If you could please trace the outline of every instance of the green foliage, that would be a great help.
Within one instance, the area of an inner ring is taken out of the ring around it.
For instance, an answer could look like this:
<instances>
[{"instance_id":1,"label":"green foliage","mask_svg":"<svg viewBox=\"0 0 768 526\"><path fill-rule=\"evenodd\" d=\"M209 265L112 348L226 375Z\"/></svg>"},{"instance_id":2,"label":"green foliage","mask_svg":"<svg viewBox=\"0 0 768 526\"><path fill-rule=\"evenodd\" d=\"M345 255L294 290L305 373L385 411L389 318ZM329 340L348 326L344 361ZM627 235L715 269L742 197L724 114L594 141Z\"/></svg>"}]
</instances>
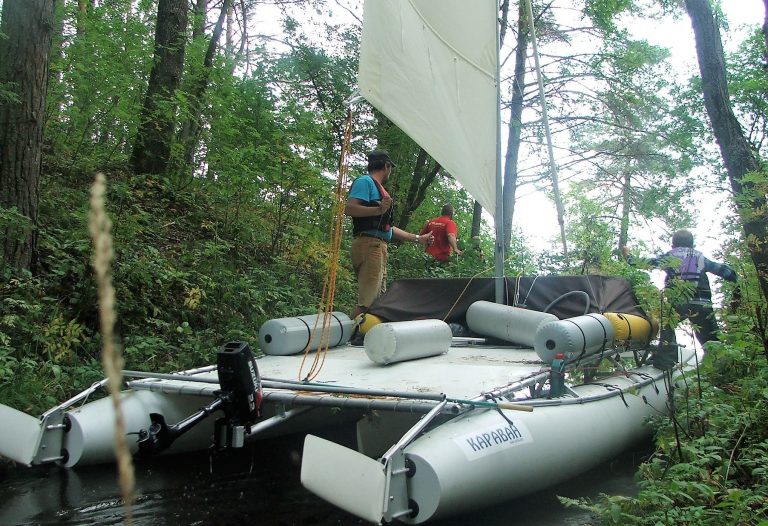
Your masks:
<instances>
[{"instance_id":1,"label":"green foliage","mask_svg":"<svg viewBox=\"0 0 768 526\"><path fill-rule=\"evenodd\" d=\"M0 232L4 232L7 239L21 242L27 238L34 227L30 218L24 214L20 213L16 207L8 208L0 206ZM4 265L4 261L0 261L0 271Z\"/></svg>"},{"instance_id":2,"label":"green foliage","mask_svg":"<svg viewBox=\"0 0 768 526\"><path fill-rule=\"evenodd\" d=\"M117 0L89 8L87 13L79 13L77 2L61 2L61 32L56 35L50 62L50 79L47 102L46 142L51 150L47 162L60 162L62 168L90 170L124 161L130 153L131 140L137 129L142 95L151 64L153 40L153 24L147 7L136 9L130 0Z\"/></svg>"},{"instance_id":3,"label":"green foliage","mask_svg":"<svg viewBox=\"0 0 768 526\"><path fill-rule=\"evenodd\" d=\"M0 103L5 104L14 104L20 102L15 88L15 84L11 83L0 83Z\"/></svg>"},{"instance_id":4,"label":"green foliage","mask_svg":"<svg viewBox=\"0 0 768 526\"><path fill-rule=\"evenodd\" d=\"M69 394L66 389L82 389L101 376L98 366L88 365L93 348L88 346L88 330L78 321L66 316L67 309L55 293L56 278L35 277L27 272L7 270L0 284L0 377L0 400L4 403L28 410L32 409L39 410L56 402Z\"/></svg>"},{"instance_id":5,"label":"green foliage","mask_svg":"<svg viewBox=\"0 0 768 526\"><path fill-rule=\"evenodd\" d=\"M738 52L726 57L730 64L728 79L729 90L734 108L745 124L743 127L750 144L762 159L766 157L766 115L768 115L768 101L765 96L768 91L768 80L765 73L764 58L767 52L766 48L765 37L759 28L755 28L749 38L739 46Z\"/></svg>"},{"instance_id":6,"label":"green foliage","mask_svg":"<svg viewBox=\"0 0 768 526\"><path fill-rule=\"evenodd\" d=\"M118 171L109 175L108 210L115 224L113 232L116 255L113 267L113 281L116 291L120 335L127 368L168 372L213 363L217 347L230 340L245 340L257 349L259 327L268 319L316 312L329 259L325 225L305 226L295 232L289 227L284 235L292 240L280 254L270 254L268 244L253 233L270 229L269 220L247 207L234 216L231 207L220 205L228 187L195 180L185 189L176 189L167 179L152 177L128 177ZM98 316L86 223L87 181L62 175L46 179L42 189L45 220L40 232L40 250L45 269L38 276L5 269L0 287L0 402L38 413L101 378ZM351 312L354 304L354 277L343 265L338 274L336 309Z\"/></svg>"},{"instance_id":7,"label":"green foliage","mask_svg":"<svg viewBox=\"0 0 768 526\"><path fill-rule=\"evenodd\" d=\"M0 82L0 104L14 104L19 102L19 98L17 92L17 84L9 82ZM0 31L0 41L5 40L8 38L6 34ZM0 15L2 12L2 5L0 5Z\"/></svg>"},{"instance_id":8,"label":"green foliage","mask_svg":"<svg viewBox=\"0 0 768 526\"><path fill-rule=\"evenodd\" d=\"M584 13L594 22L596 26L604 30L615 30L615 18L623 12L629 9L632 3L631 0L588 0L585 2Z\"/></svg>"},{"instance_id":9,"label":"green foliage","mask_svg":"<svg viewBox=\"0 0 768 526\"><path fill-rule=\"evenodd\" d=\"M595 78L596 97L585 99L590 108L589 114L601 117L586 120L570 130L573 143L586 161L578 164L585 167L576 176L578 181L571 185L571 192L599 204L604 224L614 230L614 239L626 244L629 230L636 225L645 227L648 221L659 220L662 224L673 225L688 220L688 202L693 192L700 190L703 181L690 175L694 158L701 159L698 150L693 148L694 137L698 137L702 120L690 118L688 105L678 110L676 98L667 97L666 93L679 91L668 63L669 51L629 37L626 32L613 32L604 39L599 52L590 55L585 73ZM672 121L670 113L680 117Z\"/></svg>"},{"instance_id":10,"label":"green foliage","mask_svg":"<svg viewBox=\"0 0 768 526\"><path fill-rule=\"evenodd\" d=\"M568 259L564 258L560 250L545 250L539 255L537 266L542 272L558 274L603 274L612 275L624 273L625 268L617 261L614 244L618 236L615 218L606 207L588 196L583 185L575 184L571 192L565 194L566 208L566 222L569 226L566 233L568 245Z\"/></svg>"}]
</instances>

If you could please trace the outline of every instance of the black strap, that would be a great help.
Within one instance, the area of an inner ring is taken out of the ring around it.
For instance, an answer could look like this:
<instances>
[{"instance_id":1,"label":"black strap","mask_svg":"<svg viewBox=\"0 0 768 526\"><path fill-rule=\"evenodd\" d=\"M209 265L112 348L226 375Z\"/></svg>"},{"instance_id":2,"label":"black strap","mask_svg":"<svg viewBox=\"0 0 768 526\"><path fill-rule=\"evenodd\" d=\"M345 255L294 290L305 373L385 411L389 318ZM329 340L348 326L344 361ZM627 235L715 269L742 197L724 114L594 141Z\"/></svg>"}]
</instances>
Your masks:
<instances>
[{"instance_id":1,"label":"black strap","mask_svg":"<svg viewBox=\"0 0 768 526\"><path fill-rule=\"evenodd\" d=\"M629 406L624 396L622 389L613 385L596 382L592 382L591 384L601 386L605 388L610 391L617 391L624 405L628 408Z\"/></svg>"}]
</instances>

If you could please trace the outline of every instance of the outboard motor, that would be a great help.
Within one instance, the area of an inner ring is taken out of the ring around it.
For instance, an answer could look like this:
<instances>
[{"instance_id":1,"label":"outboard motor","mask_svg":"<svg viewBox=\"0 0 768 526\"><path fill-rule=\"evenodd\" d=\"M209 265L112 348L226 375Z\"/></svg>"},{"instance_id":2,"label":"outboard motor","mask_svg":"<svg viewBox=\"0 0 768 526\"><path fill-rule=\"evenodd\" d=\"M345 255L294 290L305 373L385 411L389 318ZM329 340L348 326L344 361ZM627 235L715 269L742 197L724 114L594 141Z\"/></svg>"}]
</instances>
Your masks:
<instances>
[{"instance_id":1,"label":"outboard motor","mask_svg":"<svg viewBox=\"0 0 768 526\"><path fill-rule=\"evenodd\" d=\"M247 343L243 342L231 342L224 345L217 353L217 370L222 393L228 394L228 403L224 403L223 409L225 416L217 420L214 442L217 447L243 447L245 439L245 434L250 432L250 426L261 417L262 393L260 377L257 366Z\"/></svg>"},{"instance_id":2,"label":"outboard motor","mask_svg":"<svg viewBox=\"0 0 768 526\"><path fill-rule=\"evenodd\" d=\"M221 389L216 392L217 396L212 402L195 413L172 426L167 425L163 416L157 413L150 413L151 425L149 429L139 431L138 455L142 457L152 456L170 447L175 440L217 410L222 410L225 414L215 422L214 445L219 448L240 447L244 445L246 434L250 432L250 426L261 417L262 393L261 380L255 360L248 344L244 342L228 342L217 351L217 370Z\"/></svg>"}]
</instances>

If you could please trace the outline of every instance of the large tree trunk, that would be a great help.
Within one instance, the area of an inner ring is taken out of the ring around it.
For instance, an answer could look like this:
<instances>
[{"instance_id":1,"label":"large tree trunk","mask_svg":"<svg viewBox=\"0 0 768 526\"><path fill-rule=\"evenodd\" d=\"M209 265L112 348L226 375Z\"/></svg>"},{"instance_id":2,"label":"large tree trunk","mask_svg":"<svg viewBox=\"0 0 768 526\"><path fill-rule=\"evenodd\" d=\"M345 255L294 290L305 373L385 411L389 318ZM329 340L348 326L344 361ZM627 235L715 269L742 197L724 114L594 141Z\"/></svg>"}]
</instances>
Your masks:
<instances>
[{"instance_id":1,"label":"large tree trunk","mask_svg":"<svg viewBox=\"0 0 768 526\"><path fill-rule=\"evenodd\" d=\"M15 100L0 96L0 209L16 209L18 213L29 219L28 228L18 229L18 222L12 221L7 224L0 220L0 233L3 245L3 258L0 267L8 265L18 268L31 268L36 250L39 195L38 190L41 173L42 145L48 77L49 54L51 49L55 0L4 0L0 30L6 37L0 39L0 89L11 91Z\"/></svg>"},{"instance_id":2,"label":"large tree trunk","mask_svg":"<svg viewBox=\"0 0 768 526\"><path fill-rule=\"evenodd\" d=\"M748 248L757 271L757 275L764 298L768 301L768 217L766 213L766 198L745 177L748 173L759 171L759 165L749 146L742 129L731 108L727 83L723 49L720 34L709 0L685 0L686 8L691 19L696 42L696 48L702 80L702 88L706 110L709 116L734 195L734 199L739 212Z\"/></svg>"},{"instance_id":3,"label":"large tree trunk","mask_svg":"<svg viewBox=\"0 0 768 526\"><path fill-rule=\"evenodd\" d=\"M141 173L160 174L165 173L169 161L176 119L174 96L180 82L183 70L188 12L188 0L159 0L155 39L154 62L151 72L138 132L135 142L131 162L135 171Z\"/></svg>"}]
</instances>

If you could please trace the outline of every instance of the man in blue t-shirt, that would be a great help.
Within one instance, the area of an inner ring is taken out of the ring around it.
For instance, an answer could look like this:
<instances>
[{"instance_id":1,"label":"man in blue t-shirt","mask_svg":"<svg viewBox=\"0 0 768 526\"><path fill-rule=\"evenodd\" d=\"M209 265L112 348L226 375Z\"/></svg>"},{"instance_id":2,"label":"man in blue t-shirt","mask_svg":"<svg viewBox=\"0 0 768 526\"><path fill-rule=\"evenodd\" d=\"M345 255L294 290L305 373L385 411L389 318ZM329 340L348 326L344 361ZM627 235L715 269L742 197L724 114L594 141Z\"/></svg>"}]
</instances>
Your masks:
<instances>
[{"instance_id":1,"label":"man in blue t-shirt","mask_svg":"<svg viewBox=\"0 0 768 526\"><path fill-rule=\"evenodd\" d=\"M409 233L392 225L393 219L393 201L383 185L388 179L394 166L388 152L384 150L375 150L368 153L367 175L363 175L354 181L350 189L344 213L353 220L353 240L351 252L351 260L358 283L358 297L357 304L352 316L354 318L367 310L380 293L386 290L387 243L392 240L411 241L429 245L433 239L432 233L421 235Z\"/></svg>"}]
</instances>

